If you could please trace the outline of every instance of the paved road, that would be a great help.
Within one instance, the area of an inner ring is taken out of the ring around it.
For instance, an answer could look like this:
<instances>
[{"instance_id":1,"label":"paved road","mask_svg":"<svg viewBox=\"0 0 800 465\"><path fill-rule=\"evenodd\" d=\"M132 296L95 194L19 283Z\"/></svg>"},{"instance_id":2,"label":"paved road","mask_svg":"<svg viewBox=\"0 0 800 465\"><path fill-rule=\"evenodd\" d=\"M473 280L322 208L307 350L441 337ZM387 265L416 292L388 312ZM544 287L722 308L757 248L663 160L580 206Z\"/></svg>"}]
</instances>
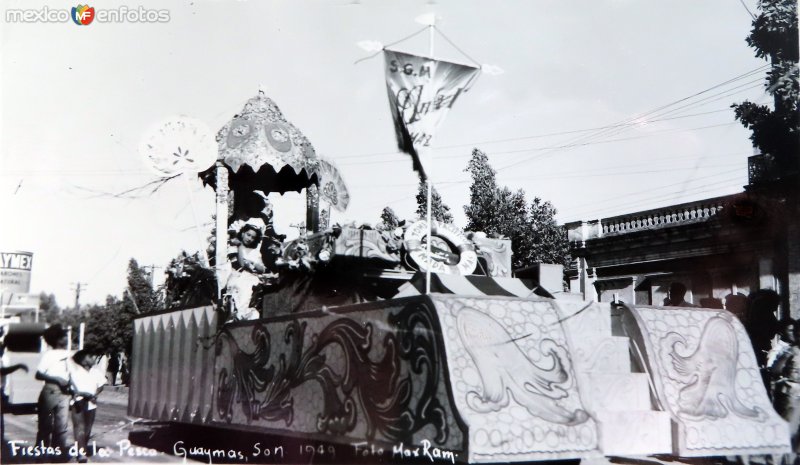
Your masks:
<instances>
[{"instance_id":1,"label":"paved road","mask_svg":"<svg viewBox=\"0 0 800 465\"><path fill-rule=\"evenodd\" d=\"M389 450L380 454L362 446L358 450L351 445L333 444L305 439L298 439L204 427L173 426L127 417L127 392L123 389L112 389L99 395L98 409L90 443L94 443L94 453L89 461L93 463L173 463L188 461L195 463L338 464L402 463L412 465L432 462L420 459L397 459ZM16 446L34 446L37 428L37 419L34 413L15 413L4 412L5 431L3 435L5 441L15 441ZM7 447L0 463L30 464L37 463L36 457L24 456L20 447L13 452ZM63 453L62 457L76 461ZM51 457L53 462L60 457Z\"/></svg>"},{"instance_id":2,"label":"paved road","mask_svg":"<svg viewBox=\"0 0 800 465\"><path fill-rule=\"evenodd\" d=\"M170 463L183 462L182 458L165 452L142 447L131 442L131 437L144 438L158 429L153 425L128 417L126 411L126 397L124 393L110 394L105 402L101 394L92 436L94 456L92 462L104 463L127 462ZM4 412L4 425L3 440L9 442L13 442L14 447L9 443L3 451L2 463L35 463L38 458L25 455L24 446L34 446L37 429L37 419L36 414L22 411L18 413ZM70 453L62 451L62 457L51 456L53 462Z\"/></svg>"},{"instance_id":3,"label":"paved road","mask_svg":"<svg viewBox=\"0 0 800 465\"><path fill-rule=\"evenodd\" d=\"M334 464L350 464L399 463L411 465L431 462L425 459L410 459L393 456L389 450L379 455L363 447L356 449L350 445L337 445L315 441L203 427L178 427L127 417L127 391L123 388L112 388L100 395L97 416L93 430L94 456L89 460L93 463L179 463L187 461L195 463ZM34 445L38 421L34 413L3 413L5 429L3 435L4 441L16 441L17 446ZM713 459L699 459L680 461L673 457L611 458L584 461L586 465L718 465L735 463L735 460ZM37 463L36 457L23 456L20 448L14 454L6 447L0 463L30 464ZM761 457L753 457L752 465L766 465ZM580 461L550 462L577 465ZM437 464L451 463L438 460Z\"/></svg>"}]
</instances>

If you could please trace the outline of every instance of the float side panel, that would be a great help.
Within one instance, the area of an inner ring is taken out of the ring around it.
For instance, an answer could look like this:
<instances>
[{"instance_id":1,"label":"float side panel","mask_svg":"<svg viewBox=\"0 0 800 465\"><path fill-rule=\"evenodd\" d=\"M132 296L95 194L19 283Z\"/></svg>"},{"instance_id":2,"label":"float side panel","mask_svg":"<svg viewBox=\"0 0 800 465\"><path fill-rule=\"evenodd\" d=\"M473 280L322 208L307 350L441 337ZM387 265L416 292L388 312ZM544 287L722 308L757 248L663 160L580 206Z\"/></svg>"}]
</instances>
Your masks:
<instances>
[{"instance_id":1,"label":"float side panel","mask_svg":"<svg viewBox=\"0 0 800 465\"><path fill-rule=\"evenodd\" d=\"M547 299L530 300L494 297L463 297L448 295L432 295L441 322L455 404L469 429L469 462L527 461L565 459L599 455L598 425L583 406L566 336L554 301Z\"/></svg>"},{"instance_id":2,"label":"float side panel","mask_svg":"<svg viewBox=\"0 0 800 465\"><path fill-rule=\"evenodd\" d=\"M644 350L644 357L656 391L657 400L671 416L674 424L674 454L689 457L715 455L745 455L789 452L789 425L774 411L761 378L751 343L743 326L733 314L724 310L687 308L627 307L624 320L626 329Z\"/></svg>"},{"instance_id":3,"label":"float side panel","mask_svg":"<svg viewBox=\"0 0 800 465\"><path fill-rule=\"evenodd\" d=\"M214 361L213 347L207 347L207 341L216 325L216 318L212 306L193 309L180 310L141 317L134 321L134 338L131 359L131 384L129 393L128 410L129 415L155 420L192 422L196 415L210 410L212 386L200 388L198 381L212 382L209 374ZM194 393L197 389L210 391L204 395ZM196 358L200 363L185 363Z\"/></svg>"},{"instance_id":4,"label":"float side panel","mask_svg":"<svg viewBox=\"0 0 800 465\"><path fill-rule=\"evenodd\" d=\"M428 443L431 449L461 455L465 449L465 435L457 413L452 407L439 326L435 310L429 299L423 296L333 309L330 313L318 312L229 325L223 329L217 340L217 358L214 372L217 386L214 397L213 423L219 426L243 427L283 434L320 439L343 444L366 442L383 449L384 458L392 458L394 448L409 448Z\"/></svg>"}]
</instances>

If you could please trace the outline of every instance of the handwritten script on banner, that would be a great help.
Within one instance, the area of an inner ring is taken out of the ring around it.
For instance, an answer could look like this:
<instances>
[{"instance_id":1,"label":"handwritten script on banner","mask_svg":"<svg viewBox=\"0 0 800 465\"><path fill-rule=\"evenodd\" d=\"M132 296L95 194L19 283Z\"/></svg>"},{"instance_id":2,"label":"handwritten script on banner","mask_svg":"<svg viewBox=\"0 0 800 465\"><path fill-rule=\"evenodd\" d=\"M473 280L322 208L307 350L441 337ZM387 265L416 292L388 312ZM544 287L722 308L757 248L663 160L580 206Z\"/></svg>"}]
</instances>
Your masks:
<instances>
[{"instance_id":1,"label":"handwritten script on banner","mask_svg":"<svg viewBox=\"0 0 800 465\"><path fill-rule=\"evenodd\" d=\"M462 93L468 90L470 85L480 72L479 68L388 50L384 50L386 82L390 105L394 121L399 149L411 155L414 163L414 170L418 171L423 179L426 177L419 158L419 153L431 145L432 138L448 112Z\"/></svg>"}]
</instances>

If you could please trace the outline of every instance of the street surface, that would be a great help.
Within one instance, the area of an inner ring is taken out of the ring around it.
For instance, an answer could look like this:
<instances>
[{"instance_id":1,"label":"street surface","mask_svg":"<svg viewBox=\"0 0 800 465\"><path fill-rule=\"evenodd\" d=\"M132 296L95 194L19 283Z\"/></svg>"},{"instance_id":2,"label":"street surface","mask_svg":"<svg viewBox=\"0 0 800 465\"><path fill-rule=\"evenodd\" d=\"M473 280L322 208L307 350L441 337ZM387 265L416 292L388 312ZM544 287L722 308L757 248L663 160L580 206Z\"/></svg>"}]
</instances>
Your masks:
<instances>
[{"instance_id":1,"label":"street surface","mask_svg":"<svg viewBox=\"0 0 800 465\"><path fill-rule=\"evenodd\" d=\"M137 448L137 444L130 443L129 435L138 437L146 433L152 433L157 430L150 425L142 424L140 420L127 417L127 392L123 389L109 388L99 396L98 407L90 444L93 442L95 446L91 461L101 463L128 462L172 463L181 462L183 458L147 448ZM34 446L37 430L37 417L35 413L22 412L17 414L4 411L4 426L3 439L20 447L14 448L10 445L3 450L3 463L35 463L37 458L26 456L23 449L28 446ZM52 461L57 461L59 457L52 457ZM69 455L69 450L61 454Z\"/></svg>"},{"instance_id":2,"label":"street surface","mask_svg":"<svg viewBox=\"0 0 800 465\"><path fill-rule=\"evenodd\" d=\"M411 458L395 456L388 450L381 453L368 447L325 443L316 441L202 427L171 426L127 416L127 389L123 387L107 388L99 397L98 408L89 450L90 463L182 463L189 461L204 463L324 464L377 463L432 463L428 458ZM1 463L41 463L36 457L26 456L23 449L34 445L37 429L37 416L30 412L4 412L4 441L12 441L18 448L4 447ZM588 465L608 465L613 464L634 465L718 465L735 462L735 458L679 460L672 457L621 458L615 457L583 461ZM67 457L71 463L77 461L68 452L60 457L51 457L51 463ZM752 457L751 464L758 465L765 464L763 457ZM579 460L558 462L578 465Z\"/></svg>"},{"instance_id":3,"label":"street surface","mask_svg":"<svg viewBox=\"0 0 800 465\"><path fill-rule=\"evenodd\" d=\"M188 461L207 463L324 464L377 463L432 463L427 458L393 457L391 450L378 451L363 444L359 446L326 443L307 439L290 438L206 427L172 426L127 416L127 389L122 387L106 388L98 399L98 408L90 442L90 463L181 463ZM36 457L25 455L24 448L34 445L37 431L37 415L31 412L4 412L4 441L11 442L18 448L4 447L1 463L42 463ZM68 451L60 456L48 458L51 463L65 458L74 463L76 454Z\"/></svg>"}]
</instances>

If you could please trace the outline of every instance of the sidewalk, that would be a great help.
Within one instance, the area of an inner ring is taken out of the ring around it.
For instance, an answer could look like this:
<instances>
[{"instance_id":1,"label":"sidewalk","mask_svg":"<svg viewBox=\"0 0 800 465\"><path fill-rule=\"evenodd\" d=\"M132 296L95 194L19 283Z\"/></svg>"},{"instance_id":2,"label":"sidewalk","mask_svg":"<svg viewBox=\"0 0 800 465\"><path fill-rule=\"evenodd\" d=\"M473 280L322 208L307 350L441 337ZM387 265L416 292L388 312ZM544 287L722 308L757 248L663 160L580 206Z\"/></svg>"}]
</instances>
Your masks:
<instances>
[{"instance_id":1,"label":"sidewalk","mask_svg":"<svg viewBox=\"0 0 800 465\"><path fill-rule=\"evenodd\" d=\"M98 404L109 404L127 406L128 402L128 397L129 387L122 385L111 386L106 385L98 397Z\"/></svg>"}]
</instances>

